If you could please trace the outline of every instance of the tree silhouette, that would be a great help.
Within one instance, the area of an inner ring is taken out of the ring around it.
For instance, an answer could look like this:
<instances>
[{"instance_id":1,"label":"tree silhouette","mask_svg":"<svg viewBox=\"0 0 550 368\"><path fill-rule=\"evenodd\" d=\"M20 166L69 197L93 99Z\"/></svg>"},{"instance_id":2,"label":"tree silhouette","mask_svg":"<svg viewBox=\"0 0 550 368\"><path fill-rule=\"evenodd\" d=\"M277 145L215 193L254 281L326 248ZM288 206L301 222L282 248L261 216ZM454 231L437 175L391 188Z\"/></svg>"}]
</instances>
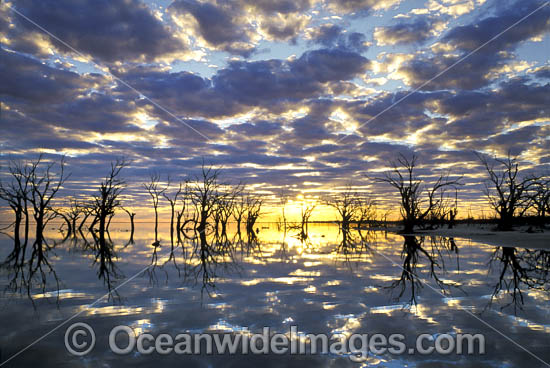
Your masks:
<instances>
[{"instance_id":1,"label":"tree silhouette","mask_svg":"<svg viewBox=\"0 0 550 368\"><path fill-rule=\"evenodd\" d=\"M400 211L402 218L404 233L413 233L415 226L423 225L429 217L435 213L440 212L445 206L445 200L448 188L455 188L460 185L460 178L456 179L451 179L449 174L441 175L428 187L420 177L416 174L417 164L417 157L415 154L409 159L400 153L397 162L392 162L393 170L386 173L384 177L376 178L377 181L387 183L399 191L400 197Z\"/></svg>"},{"instance_id":2,"label":"tree silhouette","mask_svg":"<svg viewBox=\"0 0 550 368\"><path fill-rule=\"evenodd\" d=\"M498 230L506 231L512 229L514 217L523 215L528 207L529 198L528 191L535 181L530 177L519 178L519 164L516 158L511 157L510 152L505 159L494 158L493 162L489 162L488 158L476 152L476 154L483 165L489 177L485 185L485 193L491 206L498 216ZM495 163L499 165L495 169Z\"/></svg>"}]
</instances>

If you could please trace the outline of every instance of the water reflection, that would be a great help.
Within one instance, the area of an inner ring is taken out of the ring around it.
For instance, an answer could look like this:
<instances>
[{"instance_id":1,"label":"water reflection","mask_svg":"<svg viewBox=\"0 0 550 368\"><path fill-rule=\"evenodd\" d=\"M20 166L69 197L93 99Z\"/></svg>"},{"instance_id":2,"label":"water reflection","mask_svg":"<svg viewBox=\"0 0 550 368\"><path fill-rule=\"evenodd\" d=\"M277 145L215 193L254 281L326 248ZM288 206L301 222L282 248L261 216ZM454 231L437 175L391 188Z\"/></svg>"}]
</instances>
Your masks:
<instances>
[{"instance_id":1,"label":"water reflection","mask_svg":"<svg viewBox=\"0 0 550 368\"><path fill-rule=\"evenodd\" d=\"M498 300L502 309L513 306L514 313L523 308L524 298L522 288L525 287L529 290L537 290L548 292L550 285L549 281L550 263L550 251L537 249L538 250L520 249L512 247L496 247L489 261L489 270L498 273L498 279L494 286L493 291L488 306L489 308L494 300Z\"/></svg>"},{"instance_id":2,"label":"water reflection","mask_svg":"<svg viewBox=\"0 0 550 368\"><path fill-rule=\"evenodd\" d=\"M92 245L87 247L86 250L93 254L94 258L93 264L97 269L97 275L100 280L102 280L107 287L109 293L109 297L114 296L119 296L115 288L116 282L124 277L122 273L119 271L115 262L117 256L115 252L113 242L111 238L110 233L106 230L107 237L103 236L98 236L96 232L92 231L91 233L94 241Z\"/></svg>"},{"instance_id":3,"label":"water reflection","mask_svg":"<svg viewBox=\"0 0 550 368\"><path fill-rule=\"evenodd\" d=\"M424 280L418 275L418 266L426 267L426 263L429 270L426 277L435 281L435 286L445 294L450 286L458 287L458 285L442 280L440 275L445 272L445 257L454 253L456 256L458 265L458 248L453 238L430 237L430 249L427 249L425 243L426 237L403 236L404 240L403 246L401 254L402 260L402 271L399 277L390 284L389 288L393 290L398 290L398 301L408 289L410 294L409 304L416 305L418 292L422 289Z\"/></svg>"},{"instance_id":4,"label":"water reflection","mask_svg":"<svg viewBox=\"0 0 550 368\"><path fill-rule=\"evenodd\" d=\"M15 293L25 293L31 301L34 307L33 289L39 290L43 293L45 292L51 279L59 291L59 279L50 261L50 255L57 244L54 240L51 245L46 239L42 238L34 241L30 249L27 249L28 241L28 237L21 243L19 237L8 236L13 240L13 247L10 253L0 265L0 268L7 273L7 280L6 290Z\"/></svg>"},{"instance_id":5,"label":"water reflection","mask_svg":"<svg viewBox=\"0 0 550 368\"><path fill-rule=\"evenodd\" d=\"M228 222L225 229L206 225L202 234L196 221L183 218L171 237L169 224L160 224L157 241L151 224L135 224L135 235L130 232L131 224L113 224L103 237L83 227L67 237L66 230L48 229L47 238L42 243L42 258L30 239L25 253L24 239L17 245L13 238L2 237L2 275L9 294L2 299L7 305L0 315L8 322L10 315L31 321L34 315L27 311L26 305L33 304L53 322L62 310L64 317L84 309L107 291L113 293L110 299L96 305L85 314L92 324L127 324L147 332L158 332L165 328L179 328L200 332L223 327L236 334L248 327L269 326L278 331L285 331L290 323L299 325L302 331L351 333L400 332L414 334L418 331L439 333L465 331L490 333L484 326L456 311L466 307L494 323L500 323L499 328L519 342L535 339L542 341L550 336L546 318L550 312L548 295L550 252L545 250L493 247L451 238L402 236L380 231L333 224L310 224L302 237L302 226L279 231L275 225L256 223L250 232L244 220L240 229ZM426 358L380 356L378 364L385 366L396 359L395 366L411 365ZM316 357L315 366L347 366L349 362L337 356ZM527 358L519 353L505 353L506 359L514 364ZM116 289L125 279L145 269L145 276L136 278L122 288ZM147 357L128 357L128 363L153 364ZM505 358L492 355L483 358L485 365L491 366ZM26 331L19 333L20 345L39 333ZM502 350L502 342L493 336L492 351ZM220 362L214 357L200 357L213 366ZM446 298L426 287L426 283L445 293ZM432 357L438 364L449 357ZM541 347L536 354L550 357ZM99 366L102 358L93 356L92 360ZM33 269L37 269L31 282L28 273ZM12 347L12 342L4 338L1 343ZM47 299L60 301L56 303L42 303ZM14 293L23 294L24 298L16 299ZM75 366L82 365L82 361L74 360ZM34 303L25 301L27 295Z\"/></svg>"}]
</instances>

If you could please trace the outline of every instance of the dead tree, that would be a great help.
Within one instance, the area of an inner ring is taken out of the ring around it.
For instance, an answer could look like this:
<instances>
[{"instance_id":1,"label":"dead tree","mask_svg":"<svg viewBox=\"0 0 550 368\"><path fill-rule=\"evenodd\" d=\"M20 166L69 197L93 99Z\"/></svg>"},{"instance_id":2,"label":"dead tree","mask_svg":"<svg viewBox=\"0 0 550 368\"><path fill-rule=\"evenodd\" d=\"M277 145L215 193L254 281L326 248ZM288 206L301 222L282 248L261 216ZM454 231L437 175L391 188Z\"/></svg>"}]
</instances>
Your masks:
<instances>
[{"instance_id":1,"label":"dead tree","mask_svg":"<svg viewBox=\"0 0 550 368\"><path fill-rule=\"evenodd\" d=\"M325 204L333 208L338 212L340 224L343 229L349 229L351 223L357 221L360 217L362 204L360 200L357 192L352 191L351 183L342 191L329 196L325 201Z\"/></svg>"},{"instance_id":2,"label":"dead tree","mask_svg":"<svg viewBox=\"0 0 550 368\"><path fill-rule=\"evenodd\" d=\"M233 217L234 219L238 200L243 190L243 185L239 184L235 186L228 186L224 191L223 195L219 198L217 208L219 215L219 219L221 227L221 232L222 236L227 236L227 225L229 221Z\"/></svg>"},{"instance_id":3,"label":"dead tree","mask_svg":"<svg viewBox=\"0 0 550 368\"><path fill-rule=\"evenodd\" d=\"M170 237L172 246L173 246L174 232L174 225L176 214L176 210L175 208L181 195L184 194L184 185L180 182L174 192L169 194L167 192L170 187L170 179L169 177L166 189L162 192L162 196L169 202L171 211L170 228Z\"/></svg>"},{"instance_id":4,"label":"dead tree","mask_svg":"<svg viewBox=\"0 0 550 368\"><path fill-rule=\"evenodd\" d=\"M188 195L189 191L189 186L188 181L186 181L184 190L183 197L180 203L180 210L176 211L176 216L177 222L176 220L177 237L178 243L181 243L181 235L184 231L184 225L187 221L186 219L188 207L188 203L189 197Z\"/></svg>"},{"instance_id":5,"label":"dead tree","mask_svg":"<svg viewBox=\"0 0 550 368\"><path fill-rule=\"evenodd\" d=\"M77 228L77 221L79 220L80 216L84 214L84 210L80 203L75 198L71 198L69 202L69 206L66 212L66 215L71 225L72 232L73 236L76 236Z\"/></svg>"},{"instance_id":6,"label":"dead tree","mask_svg":"<svg viewBox=\"0 0 550 368\"><path fill-rule=\"evenodd\" d=\"M254 228L255 224L261 213L261 209L263 202L259 197L252 195L248 195L246 201L246 231L248 235L255 233Z\"/></svg>"},{"instance_id":7,"label":"dead tree","mask_svg":"<svg viewBox=\"0 0 550 368\"><path fill-rule=\"evenodd\" d=\"M195 209L197 216L195 231L198 232L201 242L206 243L206 234L210 219L212 218L213 212L219 199L222 185L218 181L220 173L220 170L212 167L206 167L203 162L201 170L201 176L197 177L194 185L190 190L190 199Z\"/></svg>"},{"instance_id":8,"label":"dead tree","mask_svg":"<svg viewBox=\"0 0 550 368\"><path fill-rule=\"evenodd\" d=\"M302 207L301 212L301 219L300 232L299 236L301 240L306 240L308 237L308 232L309 220L316 206L314 205L306 205L306 207Z\"/></svg>"},{"instance_id":9,"label":"dead tree","mask_svg":"<svg viewBox=\"0 0 550 368\"><path fill-rule=\"evenodd\" d=\"M22 201L22 206L23 212L28 219L28 212L27 202L32 208L33 216L35 224L35 239L32 246L32 251L27 262L28 270L28 280L33 280L35 276L40 275L43 288L45 288L46 273L42 267L46 267L50 272L54 272L52 267L47 257L47 253L51 248L44 239L44 230L49 221L57 216L56 211L53 206L53 201L57 196L63 185L69 176L64 170L65 164L64 158L60 159L58 170L55 170L56 166L56 162L44 163L42 154L33 162L22 164L17 164L12 166L12 175L15 179L19 188L19 194L24 194ZM28 236L25 234L25 241L20 262L21 268L24 260ZM26 234L29 226L26 224Z\"/></svg>"},{"instance_id":10,"label":"dead tree","mask_svg":"<svg viewBox=\"0 0 550 368\"><path fill-rule=\"evenodd\" d=\"M428 188L422 179L418 177L416 173L417 163L417 156L415 155L410 159L401 154L396 162L392 162L394 169L381 178L376 178L377 181L387 183L399 191L400 197L400 211L402 218L404 233L413 233L415 226L424 224L427 218L434 213L434 211L441 208L442 202L446 195L447 188L455 188L461 184L459 179L450 179L449 174L439 176Z\"/></svg>"},{"instance_id":11,"label":"dead tree","mask_svg":"<svg viewBox=\"0 0 550 368\"><path fill-rule=\"evenodd\" d=\"M279 202L281 207L282 215L282 224L282 228L285 234L286 234L287 226L287 220L285 211L286 209L286 204L288 203L289 197L288 193L286 189L282 188L280 191L279 196Z\"/></svg>"},{"instance_id":12,"label":"dead tree","mask_svg":"<svg viewBox=\"0 0 550 368\"><path fill-rule=\"evenodd\" d=\"M128 214L130 221L131 226L130 233L130 237L128 243L129 244L133 244L134 242L134 237L135 227L134 220L136 213L124 207L121 208Z\"/></svg>"},{"instance_id":13,"label":"dead tree","mask_svg":"<svg viewBox=\"0 0 550 368\"><path fill-rule=\"evenodd\" d=\"M246 206L247 201L246 197L248 196L244 194L241 194L235 201L233 215L236 222L237 231L237 235L240 240L241 236L241 225L243 221L246 217L247 205Z\"/></svg>"},{"instance_id":14,"label":"dead tree","mask_svg":"<svg viewBox=\"0 0 550 368\"><path fill-rule=\"evenodd\" d=\"M14 214L14 221L8 227L13 226L14 238L15 247L19 247L21 243L20 238L20 227L23 219L24 213L24 203L26 200L26 195L20 192L18 185L13 182L7 185L1 182L0 183L0 199L4 200L12 210Z\"/></svg>"},{"instance_id":15,"label":"dead tree","mask_svg":"<svg viewBox=\"0 0 550 368\"><path fill-rule=\"evenodd\" d=\"M80 204L83 217L79 224L77 228L78 232L82 234L82 229L88 219L93 213L93 204L91 201L87 201ZM93 226L89 227L93 229Z\"/></svg>"},{"instance_id":16,"label":"dead tree","mask_svg":"<svg viewBox=\"0 0 550 368\"><path fill-rule=\"evenodd\" d=\"M12 210L14 214L14 221L3 230L7 229L13 226L13 235L14 245L13 249L7 257L4 263L6 265L13 265L14 268L23 267L27 243L28 241L29 226L28 205L27 201L28 193L28 176L23 175L23 164L12 162L9 167L9 171L11 175L11 180L8 184L0 181L0 199L4 200ZM20 227L24 216L25 220L25 230L23 246L21 246Z\"/></svg>"},{"instance_id":17,"label":"dead tree","mask_svg":"<svg viewBox=\"0 0 550 368\"><path fill-rule=\"evenodd\" d=\"M52 206L52 201L57 195L62 186L70 175L65 173L65 159L62 157L59 164L58 172L54 174L55 162L47 163L42 171L41 166L43 157L41 154L38 159L25 167L24 174L27 178L29 185L28 201L32 206L35 223L36 227L35 232L35 251L42 253L43 232L48 222L56 216Z\"/></svg>"},{"instance_id":18,"label":"dead tree","mask_svg":"<svg viewBox=\"0 0 550 368\"><path fill-rule=\"evenodd\" d=\"M539 225L542 229L545 227L547 221L546 218L548 213L550 213L550 179L537 178L533 180L529 196L531 200L531 205L535 211Z\"/></svg>"},{"instance_id":19,"label":"dead tree","mask_svg":"<svg viewBox=\"0 0 550 368\"><path fill-rule=\"evenodd\" d=\"M519 175L519 164L516 158L511 157L510 152L505 159L494 158L494 162L489 162L488 158L478 153L475 153L483 165L489 177L485 184L485 193L492 208L496 213L498 217L498 230L504 231L511 230L516 216L522 216L528 208L529 199L528 190L534 182L532 177L527 177L521 178ZM495 164L498 164L498 168L495 168Z\"/></svg>"},{"instance_id":20,"label":"dead tree","mask_svg":"<svg viewBox=\"0 0 550 368\"><path fill-rule=\"evenodd\" d=\"M152 174L148 183L143 184L145 188L151 197L153 205L155 216L155 243L159 242L158 241L158 209L159 201L161 197L167 189L167 187L161 187L160 182L160 174Z\"/></svg>"},{"instance_id":21,"label":"dead tree","mask_svg":"<svg viewBox=\"0 0 550 368\"><path fill-rule=\"evenodd\" d=\"M111 169L105 178L101 183L99 189L99 194L94 195L93 200L94 205L93 210L96 219L99 224L99 242L103 245L105 242L105 232L108 231L108 225L117 208L122 206L119 197L126 184L124 180L120 178L120 174L123 168L127 166L127 162L123 159L121 159L111 163Z\"/></svg>"}]
</instances>

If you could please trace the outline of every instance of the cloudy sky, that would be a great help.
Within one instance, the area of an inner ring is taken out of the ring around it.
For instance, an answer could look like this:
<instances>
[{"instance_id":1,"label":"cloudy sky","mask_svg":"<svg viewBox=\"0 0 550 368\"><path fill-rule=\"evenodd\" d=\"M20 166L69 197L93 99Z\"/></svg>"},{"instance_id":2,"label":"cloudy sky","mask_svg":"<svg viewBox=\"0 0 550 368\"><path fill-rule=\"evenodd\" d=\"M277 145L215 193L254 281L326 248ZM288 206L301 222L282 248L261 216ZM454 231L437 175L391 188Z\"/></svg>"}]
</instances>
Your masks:
<instances>
[{"instance_id":1,"label":"cloudy sky","mask_svg":"<svg viewBox=\"0 0 550 368\"><path fill-rule=\"evenodd\" d=\"M126 173L132 194L138 195L140 184L152 171L178 179L194 174L202 161L224 167L227 180L245 182L256 191L268 194L287 186L297 195L313 196L351 182L374 193L378 200L390 199L382 186L365 177L385 170L398 153L419 155L422 175L428 178L446 170L465 176L461 197L466 204L483 205L481 168L473 151L502 156L509 151L520 157L524 168L541 171L550 169L550 3L537 0L215 0L100 0L15 0L0 3L0 34L1 166L11 159L29 159L44 151L51 158L65 153L72 176L66 190L77 195L99 181L111 160L123 156L133 161Z\"/></svg>"}]
</instances>

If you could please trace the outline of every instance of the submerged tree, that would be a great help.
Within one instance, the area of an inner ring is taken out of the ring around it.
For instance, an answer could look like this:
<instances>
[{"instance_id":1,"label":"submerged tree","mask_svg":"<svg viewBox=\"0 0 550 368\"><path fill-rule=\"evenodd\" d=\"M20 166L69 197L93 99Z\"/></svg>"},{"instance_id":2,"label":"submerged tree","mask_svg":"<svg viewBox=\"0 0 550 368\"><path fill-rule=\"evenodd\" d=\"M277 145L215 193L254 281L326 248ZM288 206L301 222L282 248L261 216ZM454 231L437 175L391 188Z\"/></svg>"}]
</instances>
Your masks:
<instances>
[{"instance_id":1,"label":"submerged tree","mask_svg":"<svg viewBox=\"0 0 550 368\"><path fill-rule=\"evenodd\" d=\"M515 216L522 216L528 208L529 198L528 191L530 187L534 182L533 177L519 177L519 164L517 159L512 157L509 152L505 159L494 158L494 162L490 162L486 156L476 153L476 154L483 165L489 177L485 185L485 193L491 206L498 216L498 230L511 230ZM496 163L498 167L494 167Z\"/></svg>"},{"instance_id":2,"label":"submerged tree","mask_svg":"<svg viewBox=\"0 0 550 368\"><path fill-rule=\"evenodd\" d=\"M93 210L96 219L99 224L99 239L100 243L105 243L105 232L108 231L108 225L112 217L115 213L116 208L121 207L121 203L119 198L121 193L125 186L125 181L120 178L121 171L127 164L126 160L122 159L112 163L111 164L111 169L105 178L101 183L99 189L99 194L94 195L93 200L94 205Z\"/></svg>"},{"instance_id":3,"label":"submerged tree","mask_svg":"<svg viewBox=\"0 0 550 368\"><path fill-rule=\"evenodd\" d=\"M155 243L158 243L158 208L159 202L161 197L167 189L167 187L161 187L160 182L160 174L152 174L148 183L143 184L145 188L151 197L153 205L155 217Z\"/></svg>"},{"instance_id":4,"label":"submerged tree","mask_svg":"<svg viewBox=\"0 0 550 368\"><path fill-rule=\"evenodd\" d=\"M66 216L70 224L70 228L69 232L72 232L74 238L76 237L77 229L77 223L80 217L85 214L85 207L75 198L69 198L69 205L66 211Z\"/></svg>"},{"instance_id":5,"label":"submerged tree","mask_svg":"<svg viewBox=\"0 0 550 368\"><path fill-rule=\"evenodd\" d=\"M348 185L344 191L330 195L325 201L325 204L333 208L338 212L340 221L341 227L348 230L350 224L358 219L360 214L361 204L358 197L359 197L357 193L352 191L351 185Z\"/></svg>"},{"instance_id":6,"label":"submerged tree","mask_svg":"<svg viewBox=\"0 0 550 368\"><path fill-rule=\"evenodd\" d=\"M9 183L0 182L0 199L4 200L12 210L14 214L14 221L8 227L13 226L14 240L16 247L20 247L20 229L23 217L27 217L27 229L28 227L28 211L26 211L27 203L27 198L28 192L21 188L20 182L24 181L28 184L28 179L23 179L21 174L18 173L19 167L14 165L10 167L10 171L12 174L13 180Z\"/></svg>"},{"instance_id":7,"label":"submerged tree","mask_svg":"<svg viewBox=\"0 0 550 368\"><path fill-rule=\"evenodd\" d=\"M236 223L237 235L240 239L241 237L241 225L246 217L247 205L247 197L246 195L241 193L241 195L235 200L233 214Z\"/></svg>"},{"instance_id":8,"label":"submerged tree","mask_svg":"<svg viewBox=\"0 0 550 368\"><path fill-rule=\"evenodd\" d=\"M341 228L348 229L351 223L357 223L358 227L360 227L365 223L372 220L375 214L375 210L374 203L368 198L352 190L351 184L346 186L345 190L331 195L325 200L326 205L333 208L338 212Z\"/></svg>"},{"instance_id":9,"label":"submerged tree","mask_svg":"<svg viewBox=\"0 0 550 368\"><path fill-rule=\"evenodd\" d=\"M168 183L166 189L162 192L162 196L169 202L171 211L170 226L170 237L172 246L173 246L174 232L176 213L176 206L181 195L185 195L185 188L184 184L180 182L172 193L166 193L170 188L170 178L168 178ZM178 231L179 233L179 226Z\"/></svg>"},{"instance_id":10,"label":"submerged tree","mask_svg":"<svg viewBox=\"0 0 550 368\"><path fill-rule=\"evenodd\" d=\"M301 218L300 231L299 238L303 240L305 240L308 238L309 222L311 216L313 212L316 207L315 205L307 205L304 207L302 207L301 212Z\"/></svg>"},{"instance_id":11,"label":"submerged tree","mask_svg":"<svg viewBox=\"0 0 550 368\"><path fill-rule=\"evenodd\" d=\"M259 197L254 195L248 194L246 201L246 231L248 235L255 233L254 226L261 213L261 208L264 201Z\"/></svg>"},{"instance_id":12,"label":"submerged tree","mask_svg":"<svg viewBox=\"0 0 550 368\"><path fill-rule=\"evenodd\" d=\"M20 227L23 217L25 217L25 245L26 247L29 230L29 203L32 207L32 211L36 226L35 231L35 251L41 253L41 249L43 240L43 233L47 223L58 215L58 211L53 208L53 201L56 196L69 175L65 174L64 169L65 165L64 158L61 158L58 172L54 173L55 162L48 163L43 165L43 155L40 155L36 161L25 164L21 163L12 163L9 168L12 180L9 184L0 183L0 198L6 201L15 213L14 228L14 238L16 245L20 245Z\"/></svg>"},{"instance_id":13,"label":"submerged tree","mask_svg":"<svg viewBox=\"0 0 550 368\"><path fill-rule=\"evenodd\" d=\"M123 207L122 208L124 212L126 212L130 220L131 227L130 232L130 237L128 243L129 244L133 244L134 242L134 238L135 226L134 221L136 213L127 208Z\"/></svg>"},{"instance_id":14,"label":"submerged tree","mask_svg":"<svg viewBox=\"0 0 550 368\"><path fill-rule=\"evenodd\" d=\"M441 208L444 204L448 189L457 187L460 183L460 178L456 179L451 179L449 174L441 175L428 187L421 178L419 178L416 172L417 164L417 156L415 155L410 159L401 154L396 162L392 162L394 169L381 178L376 178L377 181L387 183L399 191L401 201L400 206L400 211L402 218L404 233L410 233L414 231L414 226L423 225L430 215Z\"/></svg>"},{"instance_id":15,"label":"submerged tree","mask_svg":"<svg viewBox=\"0 0 550 368\"><path fill-rule=\"evenodd\" d=\"M58 172L54 174L55 162L48 163L42 171L40 168L43 156L41 154L38 159L25 168L23 173L28 179L30 189L28 199L32 206L34 219L36 224L35 239L35 251L40 253L43 240L43 232L48 222L56 216L52 206L52 202L70 175L65 173L65 160L63 156L59 163Z\"/></svg>"},{"instance_id":16,"label":"submerged tree","mask_svg":"<svg viewBox=\"0 0 550 368\"><path fill-rule=\"evenodd\" d=\"M281 222L281 226L285 234L286 234L287 226L287 222L286 213L285 213L287 202L288 204L289 197L287 189L283 188L282 188L279 193L279 203L281 207L282 215Z\"/></svg>"},{"instance_id":17,"label":"submerged tree","mask_svg":"<svg viewBox=\"0 0 550 368\"><path fill-rule=\"evenodd\" d=\"M535 178L529 194L531 204L536 214L540 228L544 228L547 221L547 216L550 212L550 179L540 178Z\"/></svg>"}]
</instances>

